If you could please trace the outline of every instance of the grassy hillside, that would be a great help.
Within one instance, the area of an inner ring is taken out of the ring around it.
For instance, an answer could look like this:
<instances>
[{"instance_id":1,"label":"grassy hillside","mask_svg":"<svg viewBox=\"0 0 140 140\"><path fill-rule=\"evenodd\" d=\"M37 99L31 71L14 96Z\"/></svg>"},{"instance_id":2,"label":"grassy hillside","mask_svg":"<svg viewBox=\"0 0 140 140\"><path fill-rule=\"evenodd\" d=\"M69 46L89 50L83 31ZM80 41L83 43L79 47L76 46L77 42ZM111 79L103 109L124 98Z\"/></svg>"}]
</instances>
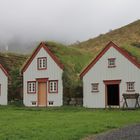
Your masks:
<instances>
[{"instance_id":1,"label":"grassy hillside","mask_svg":"<svg viewBox=\"0 0 140 140\"><path fill-rule=\"evenodd\" d=\"M11 73L12 70L16 68L18 69L22 66L23 62L27 59L27 55L21 55L14 53L0 53L0 62L8 72L9 73Z\"/></svg>"},{"instance_id":2,"label":"grassy hillside","mask_svg":"<svg viewBox=\"0 0 140 140\"><path fill-rule=\"evenodd\" d=\"M92 57L92 53L89 52L84 50L80 50L79 48L69 47L66 46L62 44L51 42L47 42L48 46L49 44L49 49L58 57L65 66L66 69L68 65L69 67L70 65L70 67L74 72L79 73L84 66L86 65L87 61L89 61Z\"/></svg>"},{"instance_id":3,"label":"grassy hillside","mask_svg":"<svg viewBox=\"0 0 140 140\"><path fill-rule=\"evenodd\" d=\"M113 30L105 34L101 34L97 37L92 39L86 40L88 41L80 42L81 43L71 45L71 47L74 47L91 52L93 53L93 57L95 57L105 46L109 41L112 41L129 52L138 59L140 60L140 20L139 20L118 29Z\"/></svg>"},{"instance_id":4,"label":"grassy hillside","mask_svg":"<svg viewBox=\"0 0 140 140\"><path fill-rule=\"evenodd\" d=\"M21 92L20 92L22 88L22 77L20 75L20 69L23 63L27 58L27 56L25 55L18 55L14 53L0 53L0 62L8 72L9 76L9 86L8 93L9 99L19 98L21 94Z\"/></svg>"}]
</instances>

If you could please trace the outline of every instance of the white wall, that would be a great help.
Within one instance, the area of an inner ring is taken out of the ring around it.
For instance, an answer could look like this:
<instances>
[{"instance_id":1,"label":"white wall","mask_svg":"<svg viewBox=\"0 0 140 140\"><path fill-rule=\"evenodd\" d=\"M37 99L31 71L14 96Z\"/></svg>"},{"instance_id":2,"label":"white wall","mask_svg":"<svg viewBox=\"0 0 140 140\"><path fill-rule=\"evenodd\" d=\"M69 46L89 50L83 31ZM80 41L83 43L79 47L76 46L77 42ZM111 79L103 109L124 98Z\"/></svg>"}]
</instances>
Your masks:
<instances>
[{"instance_id":1,"label":"white wall","mask_svg":"<svg viewBox=\"0 0 140 140\"><path fill-rule=\"evenodd\" d=\"M0 79L1 89L0 93L1 91L0 100L0 105L7 105L8 99L7 95L8 97L8 78L2 70L0 68Z\"/></svg>"},{"instance_id":2,"label":"white wall","mask_svg":"<svg viewBox=\"0 0 140 140\"><path fill-rule=\"evenodd\" d=\"M24 105L27 106L33 106L32 103L32 101L37 101L37 95L38 91L36 91L36 94L27 94L27 81L36 81L36 78L48 78L48 80L58 80L58 93L50 93L50 95L47 91L47 97L48 103L47 101L47 106L49 106L48 102L50 101L54 101L54 105L52 106L61 106L63 103L62 99L63 97L63 92L62 75L63 71L48 54L44 49L45 48L41 48L41 49L36 56L30 65L27 69L23 74L24 87L23 90L24 88L23 94L24 92ZM47 57L47 70L38 70L37 67L37 58L39 57ZM47 89L48 87L48 81L47 83ZM36 87L38 87L37 85ZM48 92L48 89L47 90Z\"/></svg>"},{"instance_id":3,"label":"white wall","mask_svg":"<svg viewBox=\"0 0 140 140\"><path fill-rule=\"evenodd\" d=\"M84 76L83 79L83 104L85 107L94 108L104 108L105 106L105 85L103 82L103 80L121 80L120 87L120 105L122 108L123 103L122 96L123 93L127 93L126 91L127 89L126 82L135 82L135 93L140 93L140 69L139 69L126 58L115 49L116 48L111 47L100 59ZM108 58L116 58L116 67L114 68L108 68ZM91 90L91 83L99 83L99 92L97 93L92 93ZM129 102L129 106L134 106L134 100L130 100Z\"/></svg>"}]
</instances>

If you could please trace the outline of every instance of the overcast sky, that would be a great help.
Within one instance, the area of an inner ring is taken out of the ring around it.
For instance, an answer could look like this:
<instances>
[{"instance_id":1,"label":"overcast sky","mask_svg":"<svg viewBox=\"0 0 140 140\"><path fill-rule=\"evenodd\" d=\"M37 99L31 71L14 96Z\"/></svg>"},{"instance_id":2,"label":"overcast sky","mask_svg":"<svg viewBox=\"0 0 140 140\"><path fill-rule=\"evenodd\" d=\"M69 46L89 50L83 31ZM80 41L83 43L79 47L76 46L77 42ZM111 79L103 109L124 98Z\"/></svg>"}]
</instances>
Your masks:
<instances>
[{"instance_id":1,"label":"overcast sky","mask_svg":"<svg viewBox=\"0 0 140 140\"><path fill-rule=\"evenodd\" d=\"M140 19L140 0L0 0L0 41L6 42L11 40L14 38L19 38L28 41L52 40L66 43L73 43L78 40L83 41L96 36L102 33L108 32L110 29L114 29L123 26L136 20Z\"/></svg>"}]
</instances>

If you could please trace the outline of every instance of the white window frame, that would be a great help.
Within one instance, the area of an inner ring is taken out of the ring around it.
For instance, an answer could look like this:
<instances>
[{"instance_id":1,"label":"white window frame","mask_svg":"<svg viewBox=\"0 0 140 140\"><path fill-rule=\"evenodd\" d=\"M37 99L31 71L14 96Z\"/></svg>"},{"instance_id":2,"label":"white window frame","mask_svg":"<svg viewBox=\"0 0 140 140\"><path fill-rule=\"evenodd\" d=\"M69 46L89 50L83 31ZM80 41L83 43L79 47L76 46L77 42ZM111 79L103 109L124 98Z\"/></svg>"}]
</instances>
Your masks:
<instances>
[{"instance_id":1,"label":"white window frame","mask_svg":"<svg viewBox=\"0 0 140 140\"><path fill-rule=\"evenodd\" d=\"M32 93L36 93L36 81L28 81L27 84L27 93L30 93L28 94Z\"/></svg>"},{"instance_id":2,"label":"white window frame","mask_svg":"<svg viewBox=\"0 0 140 140\"><path fill-rule=\"evenodd\" d=\"M91 83L91 92L99 92L99 83Z\"/></svg>"},{"instance_id":3,"label":"white window frame","mask_svg":"<svg viewBox=\"0 0 140 140\"><path fill-rule=\"evenodd\" d=\"M58 80L50 80L49 83L49 93L58 93Z\"/></svg>"},{"instance_id":4,"label":"white window frame","mask_svg":"<svg viewBox=\"0 0 140 140\"><path fill-rule=\"evenodd\" d=\"M116 67L116 58L109 58L108 61L108 68L111 68Z\"/></svg>"},{"instance_id":5,"label":"white window frame","mask_svg":"<svg viewBox=\"0 0 140 140\"><path fill-rule=\"evenodd\" d=\"M49 106L53 106L54 105L54 101L48 101L49 105Z\"/></svg>"},{"instance_id":6,"label":"white window frame","mask_svg":"<svg viewBox=\"0 0 140 140\"><path fill-rule=\"evenodd\" d=\"M127 86L127 92L134 92L135 90L135 82L126 82Z\"/></svg>"},{"instance_id":7,"label":"white window frame","mask_svg":"<svg viewBox=\"0 0 140 140\"><path fill-rule=\"evenodd\" d=\"M45 57L39 57L37 60L37 64L38 70L42 70L47 69L47 58Z\"/></svg>"}]
</instances>

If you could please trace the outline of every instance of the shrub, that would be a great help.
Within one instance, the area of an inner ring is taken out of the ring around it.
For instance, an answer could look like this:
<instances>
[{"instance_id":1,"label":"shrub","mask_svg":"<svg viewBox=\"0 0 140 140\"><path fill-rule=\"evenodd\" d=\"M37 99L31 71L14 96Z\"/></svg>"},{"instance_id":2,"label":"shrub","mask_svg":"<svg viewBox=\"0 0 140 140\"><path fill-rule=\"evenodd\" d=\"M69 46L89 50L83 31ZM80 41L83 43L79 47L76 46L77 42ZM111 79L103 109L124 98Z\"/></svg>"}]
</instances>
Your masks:
<instances>
[{"instance_id":1,"label":"shrub","mask_svg":"<svg viewBox=\"0 0 140 140\"><path fill-rule=\"evenodd\" d=\"M15 100L11 100L9 103L9 105L19 106L23 106L23 100L17 99L13 99Z\"/></svg>"}]
</instances>

